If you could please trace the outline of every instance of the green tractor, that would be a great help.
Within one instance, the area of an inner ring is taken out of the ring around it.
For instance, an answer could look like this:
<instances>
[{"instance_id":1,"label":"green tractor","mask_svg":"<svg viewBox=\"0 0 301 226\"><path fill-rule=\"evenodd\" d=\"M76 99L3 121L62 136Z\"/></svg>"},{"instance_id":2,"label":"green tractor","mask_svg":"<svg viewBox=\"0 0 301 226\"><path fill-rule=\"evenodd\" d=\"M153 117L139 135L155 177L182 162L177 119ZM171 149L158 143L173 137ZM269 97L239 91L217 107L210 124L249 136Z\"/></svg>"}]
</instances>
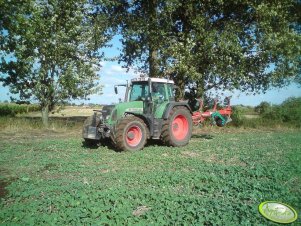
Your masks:
<instances>
[{"instance_id":1,"label":"green tractor","mask_svg":"<svg viewBox=\"0 0 301 226\"><path fill-rule=\"evenodd\" d=\"M85 122L83 129L83 138L87 144L98 144L104 142L108 139L112 141L116 148L122 151L127 150L133 151L142 149L148 139L161 139L166 145L174 147L188 145L192 132L192 113L187 102L176 102L174 94L175 92L175 86L173 81L167 79L157 78L140 77L131 80L131 83L126 85L126 90L124 102L113 105L104 106L100 111L95 111L94 115L88 118ZM117 86L115 86L115 93L118 94Z\"/></svg>"}]
</instances>

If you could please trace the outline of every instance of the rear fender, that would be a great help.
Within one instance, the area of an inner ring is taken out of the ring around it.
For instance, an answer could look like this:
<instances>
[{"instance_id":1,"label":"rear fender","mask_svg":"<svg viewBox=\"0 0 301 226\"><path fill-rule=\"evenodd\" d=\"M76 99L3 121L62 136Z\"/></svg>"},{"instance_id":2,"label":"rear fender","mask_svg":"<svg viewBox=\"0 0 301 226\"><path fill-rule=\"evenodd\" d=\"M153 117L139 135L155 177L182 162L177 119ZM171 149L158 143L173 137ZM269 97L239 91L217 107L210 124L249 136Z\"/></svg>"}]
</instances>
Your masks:
<instances>
[{"instance_id":1,"label":"rear fender","mask_svg":"<svg viewBox=\"0 0 301 226\"><path fill-rule=\"evenodd\" d=\"M170 102L167 106L163 115L163 119L166 119L164 120L168 119L169 116L171 111L174 107L181 106L186 107L189 111L191 114L192 116L193 113L187 102Z\"/></svg>"}]
</instances>

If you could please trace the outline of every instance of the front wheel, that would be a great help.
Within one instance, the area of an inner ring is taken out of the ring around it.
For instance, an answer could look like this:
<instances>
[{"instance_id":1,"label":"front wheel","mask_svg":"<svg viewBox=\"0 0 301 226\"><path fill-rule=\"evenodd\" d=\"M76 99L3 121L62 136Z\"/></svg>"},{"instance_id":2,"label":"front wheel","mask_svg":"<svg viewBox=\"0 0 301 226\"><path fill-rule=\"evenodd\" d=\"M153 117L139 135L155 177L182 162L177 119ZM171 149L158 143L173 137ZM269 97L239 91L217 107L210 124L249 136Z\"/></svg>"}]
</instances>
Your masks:
<instances>
[{"instance_id":1,"label":"front wheel","mask_svg":"<svg viewBox=\"0 0 301 226\"><path fill-rule=\"evenodd\" d=\"M118 149L122 151L135 151L143 149L144 146L148 137L148 129L145 124L143 120L139 118L134 116L129 116L131 117L126 117L121 119L116 126L115 135L115 144Z\"/></svg>"},{"instance_id":2,"label":"front wheel","mask_svg":"<svg viewBox=\"0 0 301 226\"><path fill-rule=\"evenodd\" d=\"M184 146L188 144L192 134L192 117L190 113L186 107L176 107L172 109L168 118L162 129L162 138L164 142L168 145L177 147L178 146Z\"/></svg>"}]
</instances>

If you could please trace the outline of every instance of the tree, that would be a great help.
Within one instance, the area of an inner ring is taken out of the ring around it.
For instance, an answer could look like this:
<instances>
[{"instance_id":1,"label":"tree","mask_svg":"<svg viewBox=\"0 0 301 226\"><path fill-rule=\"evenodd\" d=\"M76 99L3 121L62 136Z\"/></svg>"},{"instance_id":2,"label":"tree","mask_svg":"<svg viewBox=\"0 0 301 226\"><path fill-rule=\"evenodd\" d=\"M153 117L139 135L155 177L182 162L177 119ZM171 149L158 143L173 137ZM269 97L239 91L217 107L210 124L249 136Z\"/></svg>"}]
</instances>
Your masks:
<instances>
[{"instance_id":1,"label":"tree","mask_svg":"<svg viewBox=\"0 0 301 226\"><path fill-rule=\"evenodd\" d=\"M89 94L101 91L101 87L97 82L102 55L99 48L105 45L111 34L108 32L109 22L100 5L86 0L69 1L49 0L41 1L29 0L21 1L14 0L10 1L1 1L0 6L0 13L1 17L0 26L0 42L1 50L0 54L1 58L0 65L0 80L5 85L9 86L11 93L19 94L21 100L34 99L38 101L41 106L43 123L48 127L48 115L55 105L63 101L78 98L86 98Z\"/></svg>"},{"instance_id":2,"label":"tree","mask_svg":"<svg viewBox=\"0 0 301 226\"><path fill-rule=\"evenodd\" d=\"M162 1L158 0L137 0L133 1L125 1L124 4L123 11L118 11L121 13L120 20L120 25L122 37L122 43L123 45L122 54L119 60L125 62L127 67L137 66L141 72L149 73L150 77L158 77L160 72L158 61L158 54L160 47L160 39L164 37L161 32L162 30L159 25L160 21L160 12L158 8Z\"/></svg>"},{"instance_id":3,"label":"tree","mask_svg":"<svg viewBox=\"0 0 301 226\"><path fill-rule=\"evenodd\" d=\"M254 110L256 110L254 111L262 115L270 111L271 111L272 107L271 104L265 101L261 102L258 106L256 106Z\"/></svg>"},{"instance_id":4,"label":"tree","mask_svg":"<svg viewBox=\"0 0 301 226\"><path fill-rule=\"evenodd\" d=\"M301 42L299 21L301 17L296 8L300 7L300 1L296 0L276 1L225 1L221 0L207 1L185 0L168 0L164 1L154 0L151 5L142 0L130 1L125 22L122 28L124 50L121 59L129 66L136 62L140 66L144 66L151 76L156 73L162 76L168 76L174 79L182 91L189 84L196 88L200 97L214 89L223 89L230 90L237 89L248 92L266 91L270 86L284 86L300 75L300 64ZM153 58L151 52L151 45L155 46L155 56L158 72L152 72L152 67L148 66ZM146 59L149 64L143 64Z\"/></svg>"}]
</instances>

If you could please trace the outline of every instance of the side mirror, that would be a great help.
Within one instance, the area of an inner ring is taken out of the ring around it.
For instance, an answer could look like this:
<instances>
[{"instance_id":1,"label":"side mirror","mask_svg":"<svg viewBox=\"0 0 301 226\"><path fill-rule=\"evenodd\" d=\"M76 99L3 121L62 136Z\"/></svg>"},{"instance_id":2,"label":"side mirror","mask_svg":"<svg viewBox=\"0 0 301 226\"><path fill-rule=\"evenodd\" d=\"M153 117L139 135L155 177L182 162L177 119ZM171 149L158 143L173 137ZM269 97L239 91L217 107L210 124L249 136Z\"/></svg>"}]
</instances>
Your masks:
<instances>
[{"instance_id":1,"label":"side mirror","mask_svg":"<svg viewBox=\"0 0 301 226\"><path fill-rule=\"evenodd\" d=\"M115 95L116 94L118 94L118 91L117 86L114 86Z\"/></svg>"}]
</instances>

